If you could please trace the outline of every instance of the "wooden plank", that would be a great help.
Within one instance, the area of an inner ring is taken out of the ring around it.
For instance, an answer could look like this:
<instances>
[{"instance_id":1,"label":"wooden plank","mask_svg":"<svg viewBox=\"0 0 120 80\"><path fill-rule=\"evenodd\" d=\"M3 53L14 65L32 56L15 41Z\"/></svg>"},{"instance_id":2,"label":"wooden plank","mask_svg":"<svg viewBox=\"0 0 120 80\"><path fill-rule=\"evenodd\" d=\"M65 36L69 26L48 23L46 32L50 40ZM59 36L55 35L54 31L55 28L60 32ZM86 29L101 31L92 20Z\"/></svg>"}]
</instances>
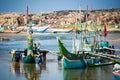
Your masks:
<instances>
[{"instance_id":1,"label":"wooden plank","mask_svg":"<svg viewBox=\"0 0 120 80\"><path fill-rule=\"evenodd\" d=\"M120 57L116 57L118 56L114 57L112 55L112 57L109 55L101 54L89 53L90 54L94 56L98 56L104 58L114 61L117 63L120 63L120 60L114 58L120 58Z\"/></svg>"}]
</instances>

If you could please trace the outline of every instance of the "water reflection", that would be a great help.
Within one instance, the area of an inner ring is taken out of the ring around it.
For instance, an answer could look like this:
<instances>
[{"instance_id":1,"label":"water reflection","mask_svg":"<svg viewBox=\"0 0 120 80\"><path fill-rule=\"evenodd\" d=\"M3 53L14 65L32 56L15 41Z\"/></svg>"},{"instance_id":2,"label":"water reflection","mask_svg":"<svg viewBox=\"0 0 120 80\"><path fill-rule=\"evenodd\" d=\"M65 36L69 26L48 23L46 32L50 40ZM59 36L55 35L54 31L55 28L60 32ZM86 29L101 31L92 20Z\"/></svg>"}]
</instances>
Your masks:
<instances>
[{"instance_id":1,"label":"water reflection","mask_svg":"<svg viewBox=\"0 0 120 80\"><path fill-rule=\"evenodd\" d=\"M113 68L110 66L106 66L102 67L97 67L93 68L81 69L63 69L63 80L114 80L114 77L112 73L112 69L107 69L109 68Z\"/></svg>"},{"instance_id":2,"label":"water reflection","mask_svg":"<svg viewBox=\"0 0 120 80\"><path fill-rule=\"evenodd\" d=\"M46 70L46 64L26 64L14 62L12 62L10 70L13 75L16 75L16 77L24 76L26 79L27 80L39 80L39 79L41 76L42 70Z\"/></svg>"},{"instance_id":3,"label":"water reflection","mask_svg":"<svg viewBox=\"0 0 120 80\"><path fill-rule=\"evenodd\" d=\"M80 75L82 74L83 70L82 69L76 70L78 69L63 69L63 80L80 80Z\"/></svg>"},{"instance_id":4,"label":"water reflection","mask_svg":"<svg viewBox=\"0 0 120 80\"><path fill-rule=\"evenodd\" d=\"M15 76L20 77L21 73L20 68L20 63L14 62L12 62L10 70L12 74L17 75Z\"/></svg>"}]
</instances>

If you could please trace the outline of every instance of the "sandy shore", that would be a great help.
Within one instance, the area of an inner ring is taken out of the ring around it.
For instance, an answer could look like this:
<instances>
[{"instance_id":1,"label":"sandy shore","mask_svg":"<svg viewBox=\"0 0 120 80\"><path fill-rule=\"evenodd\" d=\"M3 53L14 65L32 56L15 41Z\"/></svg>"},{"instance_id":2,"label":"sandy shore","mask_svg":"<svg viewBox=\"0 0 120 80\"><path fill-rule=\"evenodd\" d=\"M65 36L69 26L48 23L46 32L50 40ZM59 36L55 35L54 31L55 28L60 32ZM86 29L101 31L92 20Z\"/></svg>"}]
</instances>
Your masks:
<instances>
[{"instance_id":1,"label":"sandy shore","mask_svg":"<svg viewBox=\"0 0 120 80\"><path fill-rule=\"evenodd\" d=\"M112 28L107 30L109 32L119 32L120 30L120 29Z\"/></svg>"},{"instance_id":2,"label":"sandy shore","mask_svg":"<svg viewBox=\"0 0 120 80\"><path fill-rule=\"evenodd\" d=\"M2 33L4 32L0 33L0 36L8 36L12 34L14 35L19 34L26 34L28 33L23 31L19 33ZM112 28L111 29L107 29L108 32L120 32L120 29ZM33 34L42 34L42 33L38 33L34 32ZM88 31L94 31L92 29L88 29ZM43 33L48 33L49 32L45 32ZM51 33L52 33L52 32L51 31Z\"/></svg>"}]
</instances>

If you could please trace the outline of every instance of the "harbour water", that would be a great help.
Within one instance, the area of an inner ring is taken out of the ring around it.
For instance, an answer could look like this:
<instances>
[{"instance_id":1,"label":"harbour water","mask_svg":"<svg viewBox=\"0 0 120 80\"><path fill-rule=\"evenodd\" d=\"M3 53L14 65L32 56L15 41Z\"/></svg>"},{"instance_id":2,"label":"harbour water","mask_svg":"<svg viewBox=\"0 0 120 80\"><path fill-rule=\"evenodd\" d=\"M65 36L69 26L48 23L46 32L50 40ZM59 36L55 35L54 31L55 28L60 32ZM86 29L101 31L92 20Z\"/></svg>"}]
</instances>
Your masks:
<instances>
[{"instance_id":1,"label":"harbour water","mask_svg":"<svg viewBox=\"0 0 120 80\"><path fill-rule=\"evenodd\" d=\"M82 69L63 69L61 65L62 64L57 61L57 56L53 55L48 53L47 55L47 59L46 64L28 64L16 63L11 61L11 54L9 54L9 51L12 49L25 49L26 47L26 34L6 34L0 33L0 37L6 37L10 40L0 41L0 80L120 80L120 77L115 75L112 73L113 65L112 65L97 67ZM69 51L72 51L72 43L73 33L60 34L46 33L34 33L33 36L34 42L39 43L40 43L40 48L43 49L51 50L57 52L59 51L57 43L56 37L60 37L62 40L64 44ZM119 33L108 33L107 39L119 39L120 37ZM117 48L120 48L120 47L119 43L110 43L110 45L114 45L116 49ZM119 52L116 53L119 55Z\"/></svg>"}]
</instances>

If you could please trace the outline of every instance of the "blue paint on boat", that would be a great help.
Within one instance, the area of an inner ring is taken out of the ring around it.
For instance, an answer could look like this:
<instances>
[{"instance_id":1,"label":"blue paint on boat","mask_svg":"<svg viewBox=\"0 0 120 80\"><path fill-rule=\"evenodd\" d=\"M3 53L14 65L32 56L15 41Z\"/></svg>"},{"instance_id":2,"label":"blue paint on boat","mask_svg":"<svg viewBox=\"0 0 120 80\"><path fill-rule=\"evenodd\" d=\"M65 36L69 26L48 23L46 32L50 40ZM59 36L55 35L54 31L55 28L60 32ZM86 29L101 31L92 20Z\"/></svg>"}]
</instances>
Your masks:
<instances>
[{"instance_id":1,"label":"blue paint on boat","mask_svg":"<svg viewBox=\"0 0 120 80\"><path fill-rule=\"evenodd\" d=\"M94 64L92 65L99 63L101 59L100 57L96 57L98 58L91 59L87 59L73 60L69 60L65 58L62 59L62 67L65 68L72 68L70 69L75 68L82 68L89 67L88 63L89 64Z\"/></svg>"},{"instance_id":2,"label":"blue paint on boat","mask_svg":"<svg viewBox=\"0 0 120 80\"><path fill-rule=\"evenodd\" d=\"M35 30L34 32L38 32L42 33L46 31L48 28L47 26L47 28Z\"/></svg>"},{"instance_id":3,"label":"blue paint on boat","mask_svg":"<svg viewBox=\"0 0 120 80\"><path fill-rule=\"evenodd\" d=\"M63 68L84 68L85 66L81 60L69 61L65 58L62 59L62 64Z\"/></svg>"}]
</instances>

